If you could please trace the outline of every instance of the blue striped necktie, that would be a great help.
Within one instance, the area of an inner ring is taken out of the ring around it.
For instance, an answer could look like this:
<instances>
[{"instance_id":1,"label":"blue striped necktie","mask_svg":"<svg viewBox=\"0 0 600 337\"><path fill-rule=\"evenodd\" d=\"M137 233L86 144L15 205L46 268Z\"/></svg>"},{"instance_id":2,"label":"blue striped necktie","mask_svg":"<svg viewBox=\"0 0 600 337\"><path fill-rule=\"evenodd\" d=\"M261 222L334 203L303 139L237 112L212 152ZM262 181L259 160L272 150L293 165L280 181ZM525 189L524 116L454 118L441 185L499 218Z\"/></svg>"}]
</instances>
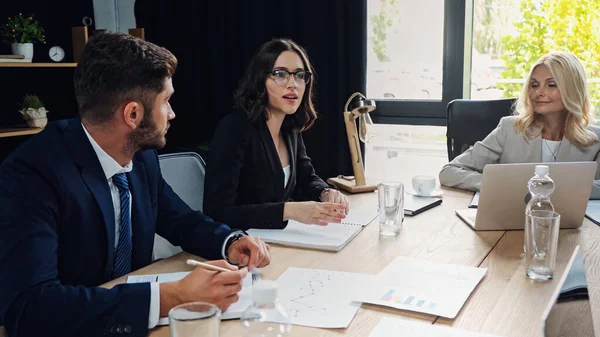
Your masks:
<instances>
[{"instance_id":1,"label":"blue striped necktie","mask_svg":"<svg viewBox=\"0 0 600 337\"><path fill-rule=\"evenodd\" d=\"M118 173L113 176L113 182L118 189L120 194L120 207L121 211L120 217L121 219L119 229L119 239L117 245L114 264L113 277L116 278L131 272L132 249L131 232L130 201L130 195L126 173Z\"/></svg>"}]
</instances>

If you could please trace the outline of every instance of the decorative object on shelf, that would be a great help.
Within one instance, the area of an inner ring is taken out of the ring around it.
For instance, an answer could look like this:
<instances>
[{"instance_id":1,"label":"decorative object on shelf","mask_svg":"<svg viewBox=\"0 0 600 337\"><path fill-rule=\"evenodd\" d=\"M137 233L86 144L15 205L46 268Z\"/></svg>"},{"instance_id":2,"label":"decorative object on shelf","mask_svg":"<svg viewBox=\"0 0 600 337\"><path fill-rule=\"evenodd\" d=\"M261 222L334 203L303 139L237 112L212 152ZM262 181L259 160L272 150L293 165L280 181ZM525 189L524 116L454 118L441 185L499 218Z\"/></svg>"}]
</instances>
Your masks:
<instances>
[{"instance_id":1,"label":"decorative object on shelf","mask_svg":"<svg viewBox=\"0 0 600 337\"><path fill-rule=\"evenodd\" d=\"M92 25L93 21L91 17L85 16L82 20L83 26L76 27L72 27L72 40L73 54L74 62L78 62L85 45L87 42L89 37L88 32L88 28Z\"/></svg>"},{"instance_id":2,"label":"decorative object on shelf","mask_svg":"<svg viewBox=\"0 0 600 337\"><path fill-rule=\"evenodd\" d=\"M79 27L72 27L72 36L73 52L74 62L78 62L82 52L88 40L88 26L81 26Z\"/></svg>"},{"instance_id":3,"label":"decorative object on shelf","mask_svg":"<svg viewBox=\"0 0 600 337\"><path fill-rule=\"evenodd\" d=\"M48 111L45 109L44 105L37 95L31 95L25 95L21 104L22 109L20 111L28 126L31 127L42 128L46 126L47 122L47 115Z\"/></svg>"},{"instance_id":4,"label":"decorative object on shelf","mask_svg":"<svg viewBox=\"0 0 600 337\"><path fill-rule=\"evenodd\" d=\"M49 56L51 60L56 62L60 62L64 59L65 55L65 51L60 47L58 46L54 46L50 48L49 52Z\"/></svg>"},{"instance_id":5,"label":"decorative object on shelf","mask_svg":"<svg viewBox=\"0 0 600 337\"><path fill-rule=\"evenodd\" d=\"M29 16L23 16L20 12L20 14L8 18L7 24L3 25L1 31L4 41L11 44L12 53L16 55L23 55L25 60L31 61L33 57L33 43L37 42L46 43L45 33L43 28L39 26L39 22L33 18L33 15Z\"/></svg>"},{"instance_id":6,"label":"decorative object on shelf","mask_svg":"<svg viewBox=\"0 0 600 337\"><path fill-rule=\"evenodd\" d=\"M328 179L328 183L334 185L338 188L351 193L371 192L377 189L377 185L367 185L365 177L363 162L360 145L360 141L369 142L368 126L373 124L369 113L376 109L375 101L366 99L361 93L357 92L350 96L345 105L343 114L345 126L347 133L348 143L350 151L354 176L340 176ZM355 123L356 118L359 120L358 133Z\"/></svg>"},{"instance_id":7,"label":"decorative object on shelf","mask_svg":"<svg viewBox=\"0 0 600 337\"><path fill-rule=\"evenodd\" d=\"M0 63L9 63L14 62L12 63L27 62L31 62L31 60L26 60L23 55L0 55Z\"/></svg>"},{"instance_id":8,"label":"decorative object on shelf","mask_svg":"<svg viewBox=\"0 0 600 337\"><path fill-rule=\"evenodd\" d=\"M84 18L83 16L82 22L84 26L89 27L93 24L93 19L91 17L87 16L85 16Z\"/></svg>"},{"instance_id":9,"label":"decorative object on shelf","mask_svg":"<svg viewBox=\"0 0 600 337\"><path fill-rule=\"evenodd\" d=\"M129 34L142 40L145 40L145 33L144 28L131 28L128 30Z\"/></svg>"}]
</instances>

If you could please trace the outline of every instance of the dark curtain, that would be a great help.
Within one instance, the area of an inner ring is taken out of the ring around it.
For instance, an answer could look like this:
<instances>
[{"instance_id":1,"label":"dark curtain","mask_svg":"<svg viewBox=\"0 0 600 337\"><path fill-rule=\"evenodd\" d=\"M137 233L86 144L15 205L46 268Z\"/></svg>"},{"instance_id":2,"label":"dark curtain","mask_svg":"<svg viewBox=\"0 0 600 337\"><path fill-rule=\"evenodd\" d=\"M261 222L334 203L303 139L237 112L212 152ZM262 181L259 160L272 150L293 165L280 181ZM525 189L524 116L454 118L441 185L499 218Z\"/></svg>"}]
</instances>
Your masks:
<instances>
[{"instance_id":1,"label":"dark curtain","mask_svg":"<svg viewBox=\"0 0 600 337\"><path fill-rule=\"evenodd\" d=\"M316 71L316 106L320 116L314 127L304 133L307 150L319 175L324 178L352 172L342 112L346 100L356 90L364 93L366 82L366 0L322 0L288 1L272 0L250 1L235 0L203 1L137 0L135 9L137 26L145 28L147 40L166 47L174 53L180 61L174 82L176 92L171 101L177 116L168 135L170 147L193 147L210 141L216 125L221 118L232 110L234 90L252 56L261 44L275 37L291 38L306 49Z\"/></svg>"}]
</instances>

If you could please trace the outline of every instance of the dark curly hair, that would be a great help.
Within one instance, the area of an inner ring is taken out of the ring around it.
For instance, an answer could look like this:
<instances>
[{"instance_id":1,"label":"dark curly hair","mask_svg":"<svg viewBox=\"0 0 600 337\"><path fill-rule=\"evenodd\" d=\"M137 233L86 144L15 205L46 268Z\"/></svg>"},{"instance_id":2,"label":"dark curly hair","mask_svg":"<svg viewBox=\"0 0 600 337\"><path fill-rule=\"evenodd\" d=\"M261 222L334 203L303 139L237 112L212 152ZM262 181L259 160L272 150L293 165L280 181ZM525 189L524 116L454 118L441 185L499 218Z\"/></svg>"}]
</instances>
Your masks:
<instances>
[{"instance_id":1,"label":"dark curly hair","mask_svg":"<svg viewBox=\"0 0 600 337\"><path fill-rule=\"evenodd\" d=\"M250 121L254 122L262 116L266 121L269 117L265 108L268 103L268 96L265 82L269 72L272 70L275 63L280 54L285 51L291 51L297 53L300 57L303 63L305 70L314 74L311 64L307 55L303 48L293 41L289 39L274 39L262 45L252 59L234 95L237 107L245 111ZM317 117L313 102L314 75L306 87L305 92L298 110L294 114L286 116L284 123L284 127L289 127L301 131L309 129L313 124Z\"/></svg>"}]
</instances>

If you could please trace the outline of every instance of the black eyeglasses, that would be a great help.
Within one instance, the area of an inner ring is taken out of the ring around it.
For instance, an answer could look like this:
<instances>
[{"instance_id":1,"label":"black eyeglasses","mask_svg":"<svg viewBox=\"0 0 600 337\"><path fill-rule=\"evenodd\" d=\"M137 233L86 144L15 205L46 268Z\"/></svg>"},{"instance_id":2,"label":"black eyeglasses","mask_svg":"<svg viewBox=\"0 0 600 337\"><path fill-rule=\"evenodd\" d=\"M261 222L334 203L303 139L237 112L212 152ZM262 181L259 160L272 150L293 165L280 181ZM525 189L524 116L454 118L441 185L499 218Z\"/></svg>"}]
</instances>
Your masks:
<instances>
[{"instance_id":1,"label":"black eyeglasses","mask_svg":"<svg viewBox=\"0 0 600 337\"><path fill-rule=\"evenodd\" d=\"M285 69L274 69L274 70L267 72L278 86L285 86L289 81L290 75L294 75L295 82L299 85L307 85L310 81L312 73L304 70L300 70L295 72L290 72Z\"/></svg>"}]
</instances>

